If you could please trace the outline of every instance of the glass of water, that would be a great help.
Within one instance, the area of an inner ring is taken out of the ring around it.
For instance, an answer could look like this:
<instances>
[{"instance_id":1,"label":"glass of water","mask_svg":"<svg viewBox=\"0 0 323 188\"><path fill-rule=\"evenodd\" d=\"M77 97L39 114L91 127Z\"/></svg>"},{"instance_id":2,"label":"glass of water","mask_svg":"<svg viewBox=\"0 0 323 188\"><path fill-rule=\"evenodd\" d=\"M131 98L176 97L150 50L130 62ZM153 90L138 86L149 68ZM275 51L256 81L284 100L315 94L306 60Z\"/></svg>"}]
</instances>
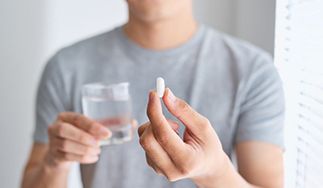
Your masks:
<instances>
[{"instance_id":1,"label":"glass of water","mask_svg":"<svg viewBox=\"0 0 323 188\"><path fill-rule=\"evenodd\" d=\"M131 100L129 92L129 83L125 82L117 84L107 85L100 83L95 83L83 85L82 92L82 106L84 115L85 115L95 120L103 125L111 131L113 136L108 139L100 141L100 145L121 144L132 139L131 112Z\"/></svg>"}]
</instances>

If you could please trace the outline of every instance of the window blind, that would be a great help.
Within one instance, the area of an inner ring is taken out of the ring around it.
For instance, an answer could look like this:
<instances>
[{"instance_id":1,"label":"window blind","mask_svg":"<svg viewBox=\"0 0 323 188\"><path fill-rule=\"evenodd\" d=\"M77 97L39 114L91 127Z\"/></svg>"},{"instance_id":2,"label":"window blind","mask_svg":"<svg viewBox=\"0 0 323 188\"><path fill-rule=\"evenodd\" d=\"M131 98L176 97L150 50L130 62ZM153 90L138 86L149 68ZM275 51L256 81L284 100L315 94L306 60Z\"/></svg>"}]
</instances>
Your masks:
<instances>
[{"instance_id":1,"label":"window blind","mask_svg":"<svg viewBox=\"0 0 323 188\"><path fill-rule=\"evenodd\" d=\"M285 127L286 153L285 160L286 168L285 172L286 176L286 187L309 188L323 187L323 0L277 0L276 17L275 62L283 80L285 92L286 104L286 122Z\"/></svg>"}]
</instances>

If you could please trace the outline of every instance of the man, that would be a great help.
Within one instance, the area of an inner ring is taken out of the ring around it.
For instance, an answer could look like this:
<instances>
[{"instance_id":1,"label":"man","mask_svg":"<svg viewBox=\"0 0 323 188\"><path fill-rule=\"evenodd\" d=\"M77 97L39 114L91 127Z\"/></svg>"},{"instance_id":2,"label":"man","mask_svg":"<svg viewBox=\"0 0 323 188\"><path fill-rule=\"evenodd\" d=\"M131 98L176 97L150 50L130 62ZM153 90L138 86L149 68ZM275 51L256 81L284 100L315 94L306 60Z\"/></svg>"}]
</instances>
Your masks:
<instances>
[{"instance_id":1,"label":"man","mask_svg":"<svg viewBox=\"0 0 323 188\"><path fill-rule=\"evenodd\" d=\"M128 0L129 10L129 20L126 25L75 44L62 50L53 57L46 66L39 87L37 101L37 122L34 138L34 143L29 160L24 173L23 187L65 187L70 166L73 161L81 163L82 180L85 187L147 188L154 187L203 187L207 188L224 187L283 187L282 138L284 103L280 79L268 55L249 44L237 40L201 25L197 24L193 17L191 0ZM83 84L95 82L117 83L123 81L130 81L133 101L133 116L141 125L133 141L125 144L99 148L98 140L111 136L111 132L98 123L81 114L81 88ZM152 89L158 76L164 77L168 87L161 101ZM238 169L237 172L229 159L235 149ZM163 111L162 102L167 107ZM178 121L184 125L179 126Z\"/></svg>"}]
</instances>

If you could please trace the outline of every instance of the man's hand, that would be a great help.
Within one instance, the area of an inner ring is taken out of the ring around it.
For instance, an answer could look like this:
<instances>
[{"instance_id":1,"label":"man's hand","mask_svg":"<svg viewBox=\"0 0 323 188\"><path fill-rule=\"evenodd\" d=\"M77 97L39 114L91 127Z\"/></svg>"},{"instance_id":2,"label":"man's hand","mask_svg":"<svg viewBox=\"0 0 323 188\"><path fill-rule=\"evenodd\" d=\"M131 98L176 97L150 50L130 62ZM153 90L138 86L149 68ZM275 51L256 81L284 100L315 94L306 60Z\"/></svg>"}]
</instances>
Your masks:
<instances>
[{"instance_id":1,"label":"man's hand","mask_svg":"<svg viewBox=\"0 0 323 188\"><path fill-rule=\"evenodd\" d=\"M47 187L66 187L67 185L68 173L72 162L77 162L85 164L97 162L100 153L99 140L110 138L109 137L113 134L105 127L107 126L119 123L125 121L125 119L115 118L109 118L98 121L91 120L83 115L72 112L64 112L59 114L55 122L48 128L49 140L49 144L34 143L32 151L25 169L22 187L30 188ZM130 121L133 129L137 126L137 122L134 120Z\"/></svg>"},{"instance_id":2,"label":"man's hand","mask_svg":"<svg viewBox=\"0 0 323 188\"><path fill-rule=\"evenodd\" d=\"M158 174L166 176L169 181L174 181L186 178L190 178L198 184L202 185L204 181L221 177L228 167L227 158L223 150L220 142L216 133L208 120L190 107L187 103L173 95L171 91L167 88L163 97L163 101L170 113L178 119L185 125L186 129L182 140L176 132L178 125L174 122L167 120L162 112L162 108L160 99L154 91L150 92L147 112L150 122L143 124L138 130L140 138L140 143L146 153L146 158L147 162Z\"/></svg>"},{"instance_id":3,"label":"man's hand","mask_svg":"<svg viewBox=\"0 0 323 188\"><path fill-rule=\"evenodd\" d=\"M95 121L88 118L83 115L72 112L64 112L59 115L53 125L49 127L48 131L49 137L49 149L45 159L47 163L56 167L68 167L72 161L83 163L93 163L97 161L100 153L99 140L107 138L111 136L111 132L106 128L102 125Z\"/></svg>"}]
</instances>

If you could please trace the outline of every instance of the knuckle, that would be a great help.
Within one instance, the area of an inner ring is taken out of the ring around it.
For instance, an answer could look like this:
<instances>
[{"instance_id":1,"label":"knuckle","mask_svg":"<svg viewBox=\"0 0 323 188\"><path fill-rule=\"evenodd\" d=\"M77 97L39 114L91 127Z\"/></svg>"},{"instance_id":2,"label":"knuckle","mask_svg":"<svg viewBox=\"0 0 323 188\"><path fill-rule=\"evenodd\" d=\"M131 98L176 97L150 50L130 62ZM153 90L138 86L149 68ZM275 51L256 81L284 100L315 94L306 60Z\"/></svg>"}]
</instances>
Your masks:
<instances>
[{"instance_id":1,"label":"knuckle","mask_svg":"<svg viewBox=\"0 0 323 188\"><path fill-rule=\"evenodd\" d=\"M190 107L185 101L181 100L179 100L178 105L179 108L178 108L180 111L180 113L186 113L190 111Z\"/></svg>"},{"instance_id":2,"label":"knuckle","mask_svg":"<svg viewBox=\"0 0 323 188\"><path fill-rule=\"evenodd\" d=\"M189 108L189 106L185 101L181 100L179 102L179 107L183 110L188 110Z\"/></svg>"},{"instance_id":3,"label":"knuckle","mask_svg":"<svg viewBox=\"0 0 323 188\"><path fill-rule=\"evenodd\" d=\"M150 150L151 148L151 142L149 142L149 140L145 137L141 137L139 140L141 146L146 150Z\"/></svg>"},{"instance_id":4,"label":"knuckle","mask_svg":"<svg viewBox=\"0 0 323 188\"><path fill-rule=\"evenodd\" d=\"M160 174L161 172L157 167L153 166L151 168L156 172L154 173Z\"/></svg>"},{"instance_id":5,"label":"knuckle","mask_svg":"<svg viewBox=\"0 0 323 188\"><path fill-rule=\"evenodd\" d=\"M170 136L164 134L162 135L158 135L157 139L160 144L164 145L168 143L169 137Z\"/></svg>"},{"instance_id":6,"label":"knuckle","mask_svg":"<svg viewBox=\"0 0 323 188\"><path fill-rule=\"evenodd\" d=\"M81 127L83 127L82 129L87 132L91 133L95 133L100 131L100 127L102 127L94 122L88 122L83 124L86 125ZM79 122L81 123L80 120Z\"/></svg>"},{"instance_id":7,"label":"knuckle","mask_svg":"<svg viewBox=\"0 0 323 188\"><path fill-rule=\"evenodd\" d=\"M148 125L148 123L147 123L143 124L143 125L139 127L137 131L139 136L142 134L143 134L143 133L146 129Z\"/></svg>"},{"instance_id":8,"label":"knuckle","mask_svg":"<svg viewBox=\"0 0 323 188\"><path fill-rule=\"evenodd\" d=\"M70 155L69 154L64 152L62 155L63 158L68 160L69 158L70 160Z\"/></svg>"},{"instance_id":9,"label":"knuckle","mask_svg":"<svg viewBox=\"0 0 323 188\"><path fill-rule=\"evenodd\" d=\"M51 135L53 133L54 125L50 125L47 130L48 134Z\"/></svg>"},{"instance_id":10,"label":"knuckle","mask_svg":"<svg viewBox=\"0 0 323 188\"><path fill-rule=\"evenodd\" d=\"M57 125L57 135L59 136L63 136L64 132L64 128L65 128L63 124L62 125L61 123Z\"/></svg>"},{"instance_id":11,"label":"knuckle","mask_svg":"<svg viewBox=\"0 0 323 188\"><path fill-rule=\"evenodd\" d=\"M80 114L74 114L73 121L75 124L80 124L82 122L82 118Z\"/></svg>"},{"instance_id":12,"label":"knuckle","mask_svg":"<svg viewBox=\"0 0 323 188\"><path fill-rule=\"evenodd\" d=\"M57 116L57 120L63 120L65 116L65 112L60 112Z\"/></svg>"},{"instance_id":13,"label":"knuckle","mask_svg":"<svg viewBox=\"0 0 323 188\"><path fill-rule=\"evenodd\" d=\"M143 137L140 137L139 140L140 145L143 147L144 147L144 142L145 142Z\"/></svg>"},{"instance_id":14,"label":"knuckle","mask_svg":"<svg viewBox=\"0 0 323 188\"><path fill-rule=\"evenodd\" d=\"M57 128L56 132L57 136L59 136L64 137L65 133L65 131L66 127L64 123L60 123L58 124L56 130Z\"/></svg>"},{"instance_id":15,"label":"knuckle","mask_svg":"<svg viewBox=\"0 0 323 188\"><path fill-rule=\"evenodd\" d=\"M59 142L59 148L63 150L64 151L66 151L68 148L68 144L66 140L62 140L64 141Z\"/></svg>"},{"instance_id":16,"label":"knuckle","mask_svg":"<svg viewBox=\"0 0 323 188\"><path fill-rule=\"evenodd\" d=\"M144 131L144 127L142 126L140 127L139 127L137 131L138 135L139 135Z\"/></svg>"},{"instance_id":17,"label":"knuckle","mask_svg":"<svg viewBox=\"0 0 323 188\"><path fill-rule=\"evenodd\" d=\"M65 133L66 131L66 136L69 136L67 137L73 140L78 138L78 133L76 129L77 129L76 127L75 131L71 124L66 124L65 123L66 127L64 127Z\"/></svg>"},{"instance_id":18,"label":"knuckle","mask_svg":"<svg viewBox=\"0 0 323 188\"><path fill-rule=\"evenodd\" d=\"M180 174L184 176L188 174L188 170L185 168L182 167L180 168L179 169Z\"/></svg>"},{"instance_id":19,"label":"knuckle","mask_svg":"<svg viewBox=\"0 0 323 188\"><path fill-rule=\"evenodd\" d=\"M182 177L183 176L185 177L188 176L191 171L191 166L189 165L184 165L180 167L179 166L179 171Z\"/></svg>"},{"instance_id":20,"label":"knuckle","mask_svg":"<svg viewBox=\"0 0 323 188\"><path fill-rule=\"evenodd\" d=\"M146 161L148 165L148 166L153 167L151 160L149 160L146 156Z\"/></svg>"}]
</instances>

